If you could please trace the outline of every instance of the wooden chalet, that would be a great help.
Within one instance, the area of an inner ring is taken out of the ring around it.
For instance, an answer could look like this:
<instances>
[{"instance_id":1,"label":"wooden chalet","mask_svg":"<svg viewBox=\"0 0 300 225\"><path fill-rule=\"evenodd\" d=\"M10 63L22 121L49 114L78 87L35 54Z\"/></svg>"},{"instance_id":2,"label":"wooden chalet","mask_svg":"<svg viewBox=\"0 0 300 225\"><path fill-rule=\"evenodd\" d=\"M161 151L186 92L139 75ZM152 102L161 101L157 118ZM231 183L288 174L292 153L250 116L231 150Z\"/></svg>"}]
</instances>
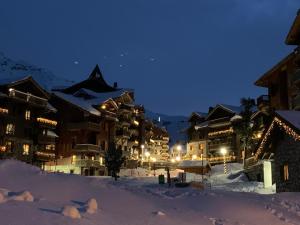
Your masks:
<instances>
[{"instance_id":1,"label":"wooden chalet","mask_svg":"<svg viewBox=\"0 0 300 225\"><path fill-rule=\"evenodd\" d=\"M264 178L265 184L269 179L270 185L276 183L276 191L281 192L300 191L300 175L299 173L300 167L299 163L300 159L300 111L276 111L273 119L271 123L267 128L264 133L254 157L253 170L251 173L256 173L256 177ZM271 166L268 173L265 165L268 161Z\"/></svg>"},{"instance_id":2,"label":"wooden chalet","mask_svg":"<svg viewBox=\"0 0 300 225\"><path fill-rule=\"evenodd\" d=\"M289 45L296 45L297 47L289 55L284 58L279 62L272 68L260 77L255 83L256 86L264 87L268 88L268 95L263 95L257 99L257 103L259 107L263 107L267 105L271 106L271 110L300 110L300 55L299 51L300 35L300 17L299 12L298 13L286 39L285 43Z\"/></svg>"},{"instance_id":3,"label":"wooden chalet","mask_svg":"<svg viewBox=\"0 0 300 225\"><path fill-rule=\"evenodd\" d=\"M57 145L58 155L61 158L72 157L72 164L77 167L66 172L72 172L79 173L83 175L93 175L104 174L104 164L103 157L110 143L115 143L117 148L122 148L124 156L128 159L132 158L134 154L139 155L140 151L140 146L143 141L142 134L144 108L134 104L134 90L118 88L116 83L112 86L108 85L104 79L102 73L97 65L87 79L64 89L53 91L52 103L58 110L57 116L62 123L58 126L58 133L60 137ZM66 162L62 160L62 164ZM81 168L79 172L77 168Z\"/></svg>"},{"instance_id":4,"label":"wooden chalet","mask_svg":"<svg viewBox=\"0 0 300 225\"><path fill-rule=\"evenodd\" d=\"M0 81L0 158L13 158L38 165L43 166L45 162L55 159L55 155L56 151L55 146L57 135L55 131L57 125L56 116L56 109L52 106L49 103L50 94L45 91L41 87L30 75L26 77L18 78L11 78Z\"/></svg>"},{"instance_id":5,"label":"wooden chalet","mask_svg":"<svg viewBox=\"0 0 300 225\"><path fill-rule=\"evenodd\" d=\"M194 126L195 130L189 138L188 148L187 151L187 155L191 156L196 155L197 158L201 156L208 159L212 163L216 163L221 162L223 158L219 150L224 147L226 148L228 152L226 157L228 161L232 161L239 160L241 157L240 146L239 139L233 129L231 122L231 118L237 115L241 112L242 108L234 106L222 104L218 104L210 110L204 121ZM199 147L196 146L196 152L193 144L194 141L199 142Z\"/></svg>"}]
</instances>

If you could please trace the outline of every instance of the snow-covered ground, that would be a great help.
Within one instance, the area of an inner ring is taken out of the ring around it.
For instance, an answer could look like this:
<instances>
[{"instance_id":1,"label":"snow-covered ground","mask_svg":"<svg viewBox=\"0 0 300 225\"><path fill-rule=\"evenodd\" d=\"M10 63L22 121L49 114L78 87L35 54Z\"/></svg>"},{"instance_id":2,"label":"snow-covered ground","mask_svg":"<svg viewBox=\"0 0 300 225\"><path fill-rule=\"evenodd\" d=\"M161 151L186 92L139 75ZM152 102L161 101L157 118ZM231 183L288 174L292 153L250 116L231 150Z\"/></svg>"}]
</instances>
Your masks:
<instances>
[{"instance_id":1,"label":"snow-covered ground","mask_svg":"<svg viewBox=\"0 0 300 225\"><path fill-rule=\"evenodd\" d=\"M74 175L48 173L41 171L37 168L18 161L8 160L0 162L0 225L51 225L74 224L87 225L91 224L104 225L149 225L153 224L178 225L196 224L211 225L222 224L237 225L242 224L259 225L300 224L300 193L289 193L262 195L256 193L240 192L225 191L218 188L200 190L192 187L184 188L176 188L157 184L157 177L122 177L116 182L108 177L82 177ZM210 177L222 176L221 166L217 166ZM231 179L227 177L227 181L229 180L242 183L243 178ZM221 181L212 186L221 185Z\"/></svg>"}]
</instances>

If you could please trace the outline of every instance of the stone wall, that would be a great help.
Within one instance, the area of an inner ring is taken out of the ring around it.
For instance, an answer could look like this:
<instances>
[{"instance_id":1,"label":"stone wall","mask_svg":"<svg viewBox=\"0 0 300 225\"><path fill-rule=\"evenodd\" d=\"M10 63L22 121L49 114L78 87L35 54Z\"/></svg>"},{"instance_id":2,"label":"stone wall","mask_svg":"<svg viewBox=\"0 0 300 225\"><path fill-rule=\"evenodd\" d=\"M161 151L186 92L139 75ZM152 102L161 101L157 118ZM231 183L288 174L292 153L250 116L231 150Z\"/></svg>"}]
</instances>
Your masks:
<instances>
[{"instance_id":1,"label":"stone wall","mask_svg":"<svg viewBox=\"0 0 300 225\"><path fill-rule=\"evenodd\" d=\"M300 192L300 143L298 140L297 142L288 135L282 133L283 137L281 141L278 144L276 148L275 159L275 165L274 176L276 184L276 188L277 192ZM286 181L284 181L283 176L283 166L288 164L289 179Z\"/></svg>"}]
</instances>

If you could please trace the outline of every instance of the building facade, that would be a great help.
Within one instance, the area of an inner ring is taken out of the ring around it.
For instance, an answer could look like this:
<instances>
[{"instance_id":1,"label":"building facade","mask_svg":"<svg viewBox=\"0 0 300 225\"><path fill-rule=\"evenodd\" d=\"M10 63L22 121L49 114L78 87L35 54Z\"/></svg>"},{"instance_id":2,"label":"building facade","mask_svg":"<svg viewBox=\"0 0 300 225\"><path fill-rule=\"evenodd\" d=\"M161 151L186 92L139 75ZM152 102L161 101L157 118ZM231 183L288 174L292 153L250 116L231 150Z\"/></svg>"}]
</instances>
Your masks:
<instances>
[{"instance_id":1,"label":"building facade","mask_svg":"<svg viewBox=\"0 0 300 225\"><path fill-rule=\"evenodd\" d=\"M44 163L55 158L56 148L56 140L58 136L55 131L57 125L56 116L57 111L53 106L49 104L50 94L43 90L30 76L21 78L2 80L0 84L0 154L1 158L13 158L37 165L43 167Z\"/></svg>"}]
</instances>

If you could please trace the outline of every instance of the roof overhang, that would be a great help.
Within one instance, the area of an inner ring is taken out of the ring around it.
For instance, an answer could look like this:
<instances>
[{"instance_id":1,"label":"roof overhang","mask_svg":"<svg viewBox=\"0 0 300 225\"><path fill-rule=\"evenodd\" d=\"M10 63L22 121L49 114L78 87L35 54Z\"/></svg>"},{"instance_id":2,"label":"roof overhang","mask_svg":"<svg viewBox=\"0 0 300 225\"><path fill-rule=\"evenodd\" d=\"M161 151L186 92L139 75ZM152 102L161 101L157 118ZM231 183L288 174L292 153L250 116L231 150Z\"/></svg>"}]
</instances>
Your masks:
<instances>
[{"instance_id":1,"label":"roof overhang","mask_svg":"<svg viewBox=\"0 0 300 225\"><path fill-rule=\"evenodd\" d=\"M291 62L294 58L295 59L296 54L295 54L298 50L298 48L294 50L294 51L284 58L278 63L268 71L264 74L254 83L256 86L265 87L269 87L271 83L271 81L274 77L274 75L275 75L282 71L286 70L286 68L287 64Z\"/></svg>"},{"instance_id":2,"label":"roof overhang","mask_svg":"<svg viewBox=\"0 0 300 225\"><path fill-rule=\"evenodd\" d=\"M292 25L286 38L285 43L288 45L300 45L300 11L299 9L296 17Z\"/></svg>"}]
</instances>

